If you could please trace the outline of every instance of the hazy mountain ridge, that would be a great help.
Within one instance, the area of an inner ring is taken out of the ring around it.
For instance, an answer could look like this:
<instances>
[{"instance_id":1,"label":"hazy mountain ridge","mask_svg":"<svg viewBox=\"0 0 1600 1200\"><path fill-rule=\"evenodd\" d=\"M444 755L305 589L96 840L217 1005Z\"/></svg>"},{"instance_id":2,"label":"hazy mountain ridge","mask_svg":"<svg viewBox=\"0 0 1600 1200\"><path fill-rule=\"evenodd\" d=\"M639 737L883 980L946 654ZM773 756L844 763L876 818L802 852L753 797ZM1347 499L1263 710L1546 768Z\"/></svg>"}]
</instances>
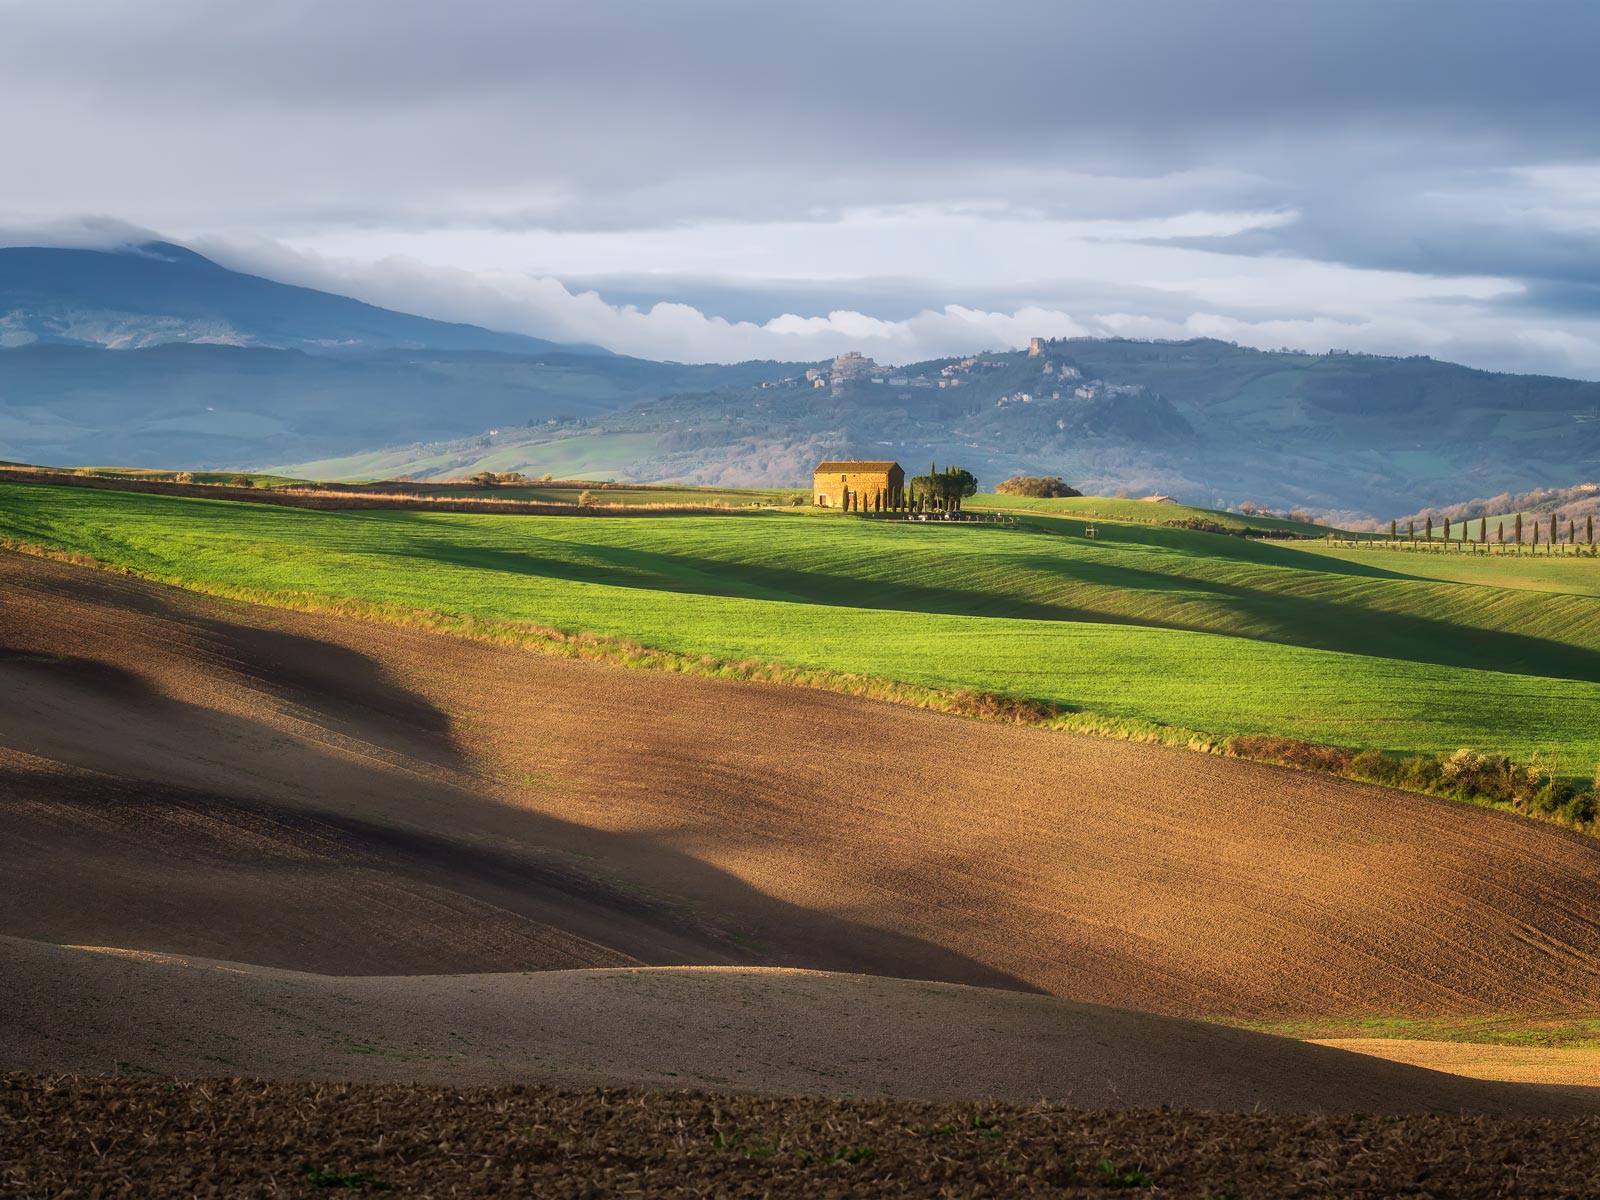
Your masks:
<instances>
[{"instance_id":1,"label":"hazy mountain ridge","mask_svg":"<svg viewBox=\"0 0 1600 1200\"><path fill-rule=\"evenodd\" d=\"M180 247L157 243L122 251L0 249L0 346L0 431L0 458L48 463L210 467L285 466L324 476L444 475L485 468L730 485L800 485L818 457L859 456L962 463L990 485L1012 474L1057 474L1091 492L1164 492L1195 503L1311 509L1351 520L1456 503L1461 496L1533 491L1600 476L1600 384L1551 377L1496 374L1427 358L1256 350L1216 340L1060 339L1022 350L863 370L831 386L804 379L806 365L764 362L693 366L634 359L416 317L231 271Z\"/></svg>"},{"instance_id":2,"label":"hazy mountain ridge","mask_svg":"<svg viewBox=\"0 0 1600 1200\"><path fill-rule=\"evenodd\" d=\"M132 349L176 342L203 342L297 349L320 353L416 348L538 353L548 350L605 352L392 311L334 294L280 283L225 268L192 251L169 243L153 242L114 251L30 247L0 248L0 346L13 347L42 343Z\"/></svg>"},{"instance_id":3,"label":"hazy mountain ridge","mask_svg":"<svg viewBox=\"0 0 1600 1200\"><path fill-rule=\"evenodd\" d=\"M780 363L761 386L678 394L608 414L581 428L522 429L314 466L329 472L444 474L479 469L585 470L596 478L673 479L717 485L804 483L810 464L821 457L893 455L911 463L959 461L990 485L1012 474L1060 474L1091 492L1166 492L1197 503L1303 508L1353 519L1451 502L1460 495L1567 485L1600 471L1600 384L1546 377L1501 375L1428 359L1255 350L1209 339L1181 342L1077 339L1049 343L1037 357L1022 351L922 362L819 389Z\"/></svg>"}]
</instances>

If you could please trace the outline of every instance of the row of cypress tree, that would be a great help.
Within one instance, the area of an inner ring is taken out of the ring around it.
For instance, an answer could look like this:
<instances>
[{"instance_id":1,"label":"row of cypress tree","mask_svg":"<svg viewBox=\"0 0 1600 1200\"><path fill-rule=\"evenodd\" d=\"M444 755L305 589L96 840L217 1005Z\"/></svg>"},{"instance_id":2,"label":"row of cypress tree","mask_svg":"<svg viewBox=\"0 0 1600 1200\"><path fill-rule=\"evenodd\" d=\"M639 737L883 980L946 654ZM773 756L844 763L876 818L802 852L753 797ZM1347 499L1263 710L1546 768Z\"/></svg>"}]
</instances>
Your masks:
<instances>
[{"instance_id":1,"label":"row of cypress tree","mask_svg":"<svg viewBox=\"0 0 1600 1200\"><path fill-rule=\"evenodd\" d=\"M1559 518L1552 512L1548 523L1547 544L1553 545L1560 544ZM1514 518L1513 545L1524 545L1524 518L1519 512ZM1578 533L1575 519L1568 518L1566 542L1570 545L1578 545ZM1595 545L1593 514L1586 516L1585 539L1587 545ZM1487 544L1487 517L1481 517L1476 541L1480 544ZM1424 540L1431 542L1434 536L1434 522L1430 515L1425 519ZM1449 518L1444 518L1442 526L1442 541L1452 541L1452 524ZM1460 534L1459 541L1466 544L1470 539L1469 522L1464 520L1459 525ZM1532 545L1539 545L1540 523L1536 520L1530 524ZM1504 521L1499 521L1497 532L1498 543L1503 544L1507 541ZM1408 521L1407 540L1416 542L1416 521ZM1392 519L1389 537L1391 541L1399 540L1398 522Z\"/></svg>"}]
</instances>

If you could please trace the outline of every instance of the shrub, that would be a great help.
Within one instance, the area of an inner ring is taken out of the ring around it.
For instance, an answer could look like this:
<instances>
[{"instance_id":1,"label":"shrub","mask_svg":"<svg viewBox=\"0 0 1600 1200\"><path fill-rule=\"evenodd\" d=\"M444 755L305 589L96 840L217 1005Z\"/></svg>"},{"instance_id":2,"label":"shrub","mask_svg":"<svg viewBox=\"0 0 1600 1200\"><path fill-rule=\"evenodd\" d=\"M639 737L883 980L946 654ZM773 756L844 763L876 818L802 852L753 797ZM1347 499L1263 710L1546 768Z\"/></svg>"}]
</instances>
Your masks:
<instances>
[{"instance_id":1,"label":"shrub","mask_svg":"<svg viewBox=\"0 0 1600 1200\"><path fill-rule=\"evenodd\" d=\"M1399 763L1388 755L1376 750L1368 750L1355 755L1351 762L1351 772L1358 778L1381 784L1393 784L1399 775Z\"/></svg>"},{"instance_id":2,"label":"shrub","mask_svg":"<svg viewBox=\"0 0 1600 1200\"><path fill-rule=\"evenodd\" d=\"M586 489L580 493L578 500L579 505L585 507L592 506L596 503L596 499L590 490Z\"/></svg>"},{"instance_id":3,"label":"shrub","mask_svg":"<svg viewBox=\"0 0 1600 1200\"><path fill-rule=\"evenodd\" d=\"M1304 770L1338 774L1343 773L1352 765L1353 755L1349 750L1276 735L1244 735L1230 738L1227 743L1228 752L1236 756L1274 762Z\"/></svg>"},{"instance_id":4,"label":"shrub","mask_svg":"<svg viewBox=\"0 0 1600 1200\"><path fill-rule=\"evenodd\" d=\"M1538 815L1549 816L1562 812L1575 797L1575 790L1570 785L1557 781L1546 784L1533 793L1528 802L1528 810Z\"/></svg>"},{"instance_id":5,"label":"shrub","mask_svg":"<svg viewBox=\"0 0 1600 1200\"><path fill-rule=\"evenodd\" d=\"M240 475L232 478L230 482L234 487L249 488L254 487L254 480L247 476Z\"/></svg>"},{"instance_id":6,"label":"shrub","mask_svg":"<svg viewBox=\"0 0 1600 1200\"><path fill-rule=\"evenodd\" d=\"M193 472L187 470L178 472L174 475L174 482L181 484L192 484L196 481Z\"/></svg>"},{"instance_id":7,"label":"shrub","mask_svg":"<svg viewBox=\"0 0 1600 1200\"><path fill-rule=\"evenodd\" d=\"M1463 747L1449 756L1440 756L1438 763L1444 784L1463 797L1509 800L1514 792L1510 760L1504 756L1487 755Z\"/></svg>"},{"instance_id":8,"label":"shrub","mask_svg":"<svg viewBox=\"0 0 1600 1200\"><path fill-rule=\"evenodd\" d=\"M1574 794L1558 811L1557 816L1566 823L1575 826L1585 826L1594 822L1597 809L1597 796L1593 791Z\"/></svg>"},{"instance_id":9,"label":"shrub","mask_svg":"<svg viewBox=\"0 0 1600 1200\"><path fill-rule=\"evenodd\" d=\"M1432 791L1441 787L1445 778L1438 758L1418 755L1407 758L1399 766L1397 781L1399 786L1418 791Z\"/></svg>"},{"instance_id":10,"label":"shrub","mask_svg":"<svg viewBox=\"0 0 1600 1200\"><path fill-rule=\"evenodd\" d=\"M1043 477L1017 476L1000 483L995 487L998 494L1040 498L1068 498L1082 496L1082 492L1066 484L1058 477L1051 476Z\"/></svg>"}]
</instances>

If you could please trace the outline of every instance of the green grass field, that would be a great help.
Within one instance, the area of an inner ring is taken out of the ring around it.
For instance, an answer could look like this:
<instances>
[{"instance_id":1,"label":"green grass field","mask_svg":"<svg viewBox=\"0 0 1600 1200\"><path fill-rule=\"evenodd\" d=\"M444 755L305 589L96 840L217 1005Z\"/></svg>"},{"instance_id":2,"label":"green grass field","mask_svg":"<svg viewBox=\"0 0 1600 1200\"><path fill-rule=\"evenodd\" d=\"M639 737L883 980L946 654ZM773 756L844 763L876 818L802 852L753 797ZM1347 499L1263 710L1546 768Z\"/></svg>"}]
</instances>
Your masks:
<instances>
[{"instance_id":1,"label":"green grass field","mask_svg":"<svg viewBox=\"0 0 1600 1200\"><path fill-rule=\"evenodd\" d=\"M1178 504L1096 496L1051 499L992 494L981 494L964 501L965 507L973 511L1004 511L1099 520L1110 520L1158 524L1170 524L1192 519L1210 522L1231 530L1255 530L1278 531L1306 537L1323 537L1330 531L1326 527L1298 521L1195 508Z\"/></svg>"},{"instance_id":2,"label":"green grass field","mask_svg":"<svg viewBox=\"0 0 1600 1200\"><path fill-rule=\"evenodd\" d=\"M610 505L694 504L733 507L788 504L796 495L809 501L809 491L805 489L733 489L671 485L586 487L582 484L538 483L497 486L493 488L466 488L425 482L407 489L414 494L452 498L465 497L569 504L578 502L584 492L589 491L595 503ZM373 491L384 491L384 483L373 484Z\"/></svg>"},{"instance_id":3,"label":"green grass field","mask_svg":"<svg viewBox=\"0 0 1600 1200\"><path fill-rule=\"evenodd\" d=\"M1538 587L1544 560L1475 560L1471 582L1418 576L1401 557L1107 521L1093 543L1070 533L1075 521L1039 518L1013 527L898 524L775 510L737 517L556 518L383 511L317 512L215 501L0 483L0 536L74 552L200 588L304 592L615 636L670 651L855 672L924 686L979 689L1216 735L1278 733L1341 746L1436 752L1468 746L1522 756L1559 745L1564 775L1589 776L1600 759L1600 598L1590 589ZM1600 561L1556 565L1600 572Z\"/></svg>"}]
</instances>

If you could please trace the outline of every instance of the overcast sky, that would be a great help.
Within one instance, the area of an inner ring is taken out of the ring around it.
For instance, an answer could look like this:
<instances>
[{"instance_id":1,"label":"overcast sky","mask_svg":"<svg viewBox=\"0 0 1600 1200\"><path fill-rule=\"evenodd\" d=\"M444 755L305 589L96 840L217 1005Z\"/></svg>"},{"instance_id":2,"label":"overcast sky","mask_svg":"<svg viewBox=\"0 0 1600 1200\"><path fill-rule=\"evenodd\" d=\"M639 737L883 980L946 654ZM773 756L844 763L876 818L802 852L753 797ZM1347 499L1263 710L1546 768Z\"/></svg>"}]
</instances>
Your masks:
<instances>
[{"instance_id":1,"label":"overcast sky","mask_svg":"<svg viewBox=\"0 0 1600 1200\"><path fill-rule=\"evenodd\" d=\"M1032 334L1214 335L1256 345L1426 354L1500 368L1600 377L1600 8L1590 0L988 0L984 3L670 0L499 3L348 0L203 3L192 0L0 0L0 241L96 243L155 232L236 266L414 311L677 360L815 357L857 347L887 362L1023 342Z\"/></svg>"}]
</instances>

